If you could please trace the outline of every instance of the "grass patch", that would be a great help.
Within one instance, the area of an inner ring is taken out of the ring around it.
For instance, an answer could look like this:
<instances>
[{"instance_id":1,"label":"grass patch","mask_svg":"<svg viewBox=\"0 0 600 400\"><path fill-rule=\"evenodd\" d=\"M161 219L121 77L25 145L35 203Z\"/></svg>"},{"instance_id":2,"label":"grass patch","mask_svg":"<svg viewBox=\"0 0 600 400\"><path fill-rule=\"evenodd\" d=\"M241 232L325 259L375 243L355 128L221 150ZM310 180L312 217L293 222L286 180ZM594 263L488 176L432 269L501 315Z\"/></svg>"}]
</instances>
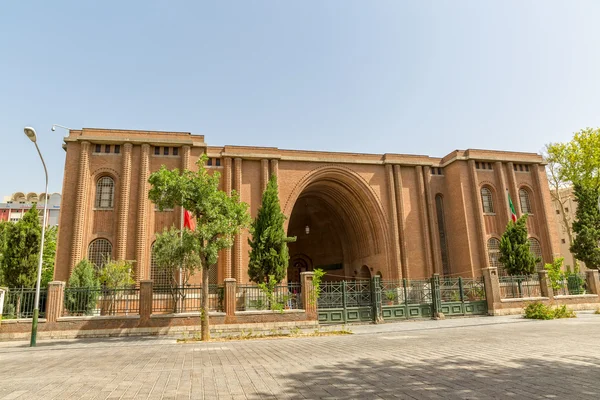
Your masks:
<instances>
[{"instance_id":1,"label":"grass patch","mask_svg":"<svg viewBox=\"0 0 600 400\"><path fill-rule=\"evenodd\" d=\"M351 335L352 333L350 330L346 329L331 331L321 331L317 329L313 332L307 333L303 333L298 330L288 333L273 333L267 334L261 333L255 334L251 331L246 332L242 331L239 335L233 335L221 337L211 338L211 342L243 340L266 339L292 338L309 337L333 336L346 335ZM200 336L194 335L194 337L177 339L177 343L188 343L201 342Z\"/></svg>"},{"instance_id":2,"label":"grass patch","mask_svg":"<svg viewBox=\"0 0 600 400\"><path fill-rule=\"evenodd\" d=\"M540 302L535 302L528 305L525 310L524 318L529 319L534 319L547 320L565 318L575 318L576 314L571 310L570 310L564 305L554 308L547 306Z\"/></svg>"}]
</instances>

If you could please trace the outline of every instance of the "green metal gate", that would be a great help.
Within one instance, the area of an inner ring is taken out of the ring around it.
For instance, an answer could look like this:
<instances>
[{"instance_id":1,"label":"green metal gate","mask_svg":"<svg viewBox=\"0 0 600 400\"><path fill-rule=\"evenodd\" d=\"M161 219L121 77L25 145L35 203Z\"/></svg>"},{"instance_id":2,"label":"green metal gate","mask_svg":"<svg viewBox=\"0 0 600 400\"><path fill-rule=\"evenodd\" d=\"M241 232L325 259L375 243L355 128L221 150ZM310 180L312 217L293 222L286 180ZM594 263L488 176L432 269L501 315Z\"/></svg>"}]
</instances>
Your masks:
<instances>
[{"instance_id":1,"label":"green metal gate","mask_svg":"<svg viewBox=\"0 0 600 400\"><path fill-rule=\"evenodd\" d=\"M368 322L372 321L429 318L440 312L447 316L458 316L482 314L487 314L487 304L485 298L485 290L482 278L469 279L465 278L441 278L435 274L432 278L423 280L393 280L381 281L379 277L375 277L370 280L327 282L321 283L321 290L318 302L318 318L320 323L327 324L337 323Z\"/></svg>"}]
</instances>

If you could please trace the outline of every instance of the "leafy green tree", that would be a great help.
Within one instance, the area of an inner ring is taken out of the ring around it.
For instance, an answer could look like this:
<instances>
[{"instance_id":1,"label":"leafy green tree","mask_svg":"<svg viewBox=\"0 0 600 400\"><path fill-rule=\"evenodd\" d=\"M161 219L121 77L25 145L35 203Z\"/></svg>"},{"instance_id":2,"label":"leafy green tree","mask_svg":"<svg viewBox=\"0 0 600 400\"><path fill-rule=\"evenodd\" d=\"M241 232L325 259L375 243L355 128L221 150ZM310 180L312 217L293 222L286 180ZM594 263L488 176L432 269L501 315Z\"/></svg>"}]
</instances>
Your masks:
<instances>
[{"instance_id":1,"label":"leafy green tree","mask_svg":"<svg viewBox=\"0 0 600 400\"><path fill-rule=\"evenodd\" d=\"M281 211L278 193L277 177L272 176L262 197L262 203L257 216L253 222L250 231L253 237L247 240L250 246L248 274L251 281L258 283L270 283L273 279L277 285L286 277L289 259L288 243L295 241L296 237L287 237L284 227L286 217Z\"/></svg>"},{"instance_id":2,"label":"leafy green tree","mask_svg":"<svg viewBox=\"0 0 600 400\"><path fill-rule=\"evenodd\" d=\"M86 290L66 290L65 295L65 305L72 315L91 315L92 311L96 308L97 301L99 294L100 283L97 276L95 266L86 259L82 259L75 267L67 283L67 288L71 289L76 288L81 288Z\"/></svg>"},{"instance_id":3,"label":"leafy green tree","mask_svg":"<svg viewBox=\"0 0 600 400\"><path fill-rule=\"evenodd\" d=\"M555 173L561 181L569 183L573 185L579 183L586 187L600 187L600 128L587 128L575 133L571 141L564 143L552 143L547 146L547 161L551 162L555 164Z\"/></svg>"},{"instance_id":4,"label":"leafy green tree","mask_svg":"<svg viewBox=\"0 0 600 400\"><path fill-rule=\"evenodd\" d=\"M153 246L153 255L158 272L165 274L168 279L168 284L166 288L162 288L162 290L167 290L171 296L173 301L173 313L177 312L179 300L184 300L182 291L178 290L179 286L185 286L188 282L191 276L200 268L201 264L199 255L196 251L196 241L194 236L187 228L182 231L172 227L171 230L164 229L163 233L158 234L155 242ZM181 272L181 282L179 282L180 270Z\"/></svg>"},{"instance_id":5,"label":"leafy green tree","mask_svg":"<svg viewBox=\"0 0 600 400\"><path fill-rule=\"evenodd\" d=\"M98 271L98 279L103 286L109 289L124 288L129 287L135 284L135 281L133 277L133 265L132 261L124 260L110 260Z\"/></svg>"},{"instance_id":6,"label":"leafy green tree","mask_svg":"<svg viewBox=\"0 0 600 400\"><path fill-rule=\"evenodd\" d=\"M570 250L576 258L584 262L588 268L600 268L600 249L598 246L600 239L600 213L598 209L598 199L600 192L597 187L587 186L577 182L574 187L574 194L578 204L576 214L576 218L573 224L573 230L575 237Z\"/></svg>"},{"instance_id":7,"label":"leafy green tree","mask_svg":"<svg viewBox=\"0 0 600 400\"><path fill-rule=\"evenodd\" d=\"M220 177L218 171L210 175L204 165L207 159L205 154L198 162L198 172L187 170L181 171L177 169L169 170L163 165L159 171L152 173L148 181L152 186L149 192L149 198L161 209L181 206L190 212L195 217L197 226L196 230L190 233L194 239L194 251L198 254L202 275L201 330L201 340L210 340L209 323L207 309L207 302L209 294L208 279L210 266L217 263L219 251L232 246L234 237L241 229L249 226L250 220L247 209L248 205L240 201L238 193L233 190L230 197L218 188Z\"/></svg>"},{"instance_id":8,"label":"leafy green tree","mask_svg":"<svg viewBox=\"0 0 600 400\"><path fill-rule=\"evenodd\" d=\"M3 284L9 287L32 287L36 285L41 233L41 226L37 210L35 204L31 209L27 211L19 221L15 223L8 223L4 228L4 240L5 242L2 259L3 271L2 276L3 280Z\"/></svg>"},{"instance_id":9,"label":"leafy green tree","mask_svg":"<svg viewBox=\"0 0 600 400\"><path fill-rule=\"evenodd\" d=\"M8 224L11 222L4 221L0 221L0 285L2 285L4 281L3 277L3 273L4 269L3 262L4 255L6 251L6 238L5 238L8 228Z\"/></svg>"},{"instance_id":10,"label":"leafy green tree","mask_svg":"<svg viewBox=\"0 0 600 400\"><path fill-rule=\"evenodd\" d=\"M562 266L564 259L563 257L559 257L554 259L552 263L546 263L544 267L548 272L548 277L550 281L553 290L559 290L562 288L562 284L564 280L565 276L564 272L562 270Z\"/></svg>"},{"instance_id":11,"label":"leafy green tree","mask_svg":"<svg viewBox=\"0 0 600 400\"><path fill-rule=\"evenodd\" d=\"M45 234L44 249L42 265L42 274L41 287L47 287L48 283L52 281L54 273L55 258L56 254L57 239L58 227L54 226L52 227L47 227Z\"/></svg>"},{"instance_id":12,"label":"leafy green tree","mask_svg":"<svg viewBox=\"0 0 600 400\"><path fill-rule=\"evenodd\" d=\"M503 264L505 269L509 275L527 275L532 274L535 270L535 266L540 260L530 250L530 244L528 240L528 234L526 225L527 213L514 222L510 221L507 226L506 230L502 236L500 243L500 256L499 261Z\"/></svg>"}]
</instances>

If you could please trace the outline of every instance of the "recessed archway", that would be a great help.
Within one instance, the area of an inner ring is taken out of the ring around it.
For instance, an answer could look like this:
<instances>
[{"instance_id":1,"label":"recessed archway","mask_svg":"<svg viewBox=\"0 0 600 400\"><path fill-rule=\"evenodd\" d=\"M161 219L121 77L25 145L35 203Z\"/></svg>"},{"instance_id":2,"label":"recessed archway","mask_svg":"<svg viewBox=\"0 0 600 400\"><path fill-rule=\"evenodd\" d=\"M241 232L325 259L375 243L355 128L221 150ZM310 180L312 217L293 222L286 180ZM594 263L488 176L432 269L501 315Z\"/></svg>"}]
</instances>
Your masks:
<instances>
[{"instance_id":1,"label":"recessed archway","mask_svg":"<svg viewBox=\"0 0 600 400\"><path fill-rule=\"evenodd\" d=\"M385 272L386 276L391 276L390 269L388 238L381 206L369 185L356 174L341 167L319 168L307 175L297 186L286 204L284 211L288 217L288 236L295 236L297 241L289 244L291 258L288 279L294 279L298 274L295 268L321 268L326 271L325 280L350 280L362 277L362 266L369 265ZM293 255L301 254L310 260L310 264L299 262Z\"/></svg>"}]
</instances>

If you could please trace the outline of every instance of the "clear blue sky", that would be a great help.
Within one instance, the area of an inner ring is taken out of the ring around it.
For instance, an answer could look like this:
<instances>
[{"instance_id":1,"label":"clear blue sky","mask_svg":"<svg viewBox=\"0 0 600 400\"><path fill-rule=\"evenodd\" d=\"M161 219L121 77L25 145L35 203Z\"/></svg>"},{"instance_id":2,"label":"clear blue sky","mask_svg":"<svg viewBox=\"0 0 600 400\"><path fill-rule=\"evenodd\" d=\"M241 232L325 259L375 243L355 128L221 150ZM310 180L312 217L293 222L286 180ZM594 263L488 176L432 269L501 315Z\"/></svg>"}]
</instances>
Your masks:
<instances>
[{"instance_id":1,"label":"clear blue sky","mask_svg":"<svg viewBox=\"0 0 600 400\"><path fill-rule=\"evenodd\" d=\"M279 1L5 1L0 4L0 131L2 140L0 194L43 190L43 174L35 150L21 131L26 124L36 128L50 172L50 190L61 190L65 152L61 148L63 132L49 130L54 123L76 128L87 127L186 131L205 135L209 145L237 144L305 149L382 153L387 152L442 156L457 148L479 148L539 152L546 142L568 140L575 130L600 124L600 2L588 1Z\"/></svg>"}]
</instances>

